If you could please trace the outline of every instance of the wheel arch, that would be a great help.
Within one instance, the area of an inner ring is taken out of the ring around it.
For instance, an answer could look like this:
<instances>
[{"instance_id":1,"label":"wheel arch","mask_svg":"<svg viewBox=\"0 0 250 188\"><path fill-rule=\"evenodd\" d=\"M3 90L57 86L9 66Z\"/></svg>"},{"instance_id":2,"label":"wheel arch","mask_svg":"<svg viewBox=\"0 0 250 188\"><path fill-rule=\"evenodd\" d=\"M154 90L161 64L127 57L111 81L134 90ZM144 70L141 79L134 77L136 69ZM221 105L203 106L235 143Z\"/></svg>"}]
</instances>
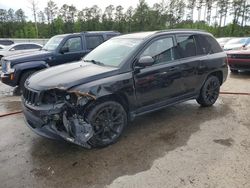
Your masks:
<instances>
[{"instance_id":1,"label":"wheel arch","mask_svg":"<svg viewBox=\"0 0 250 188\"><path fill-rule=\"evenodd\" d=\"M130 111L128 99L127 98L124 94L120 93L112 93L114 94L109 94L98 97L96 100L92 101L85 106L84 110L85 116L86 114L85 118L86 117L91 109L96 105L106 101L113 101L117 102L122 105L127 114L128 118L129 118Z\"/></svg>"},{"instance_id":2,"label":"wheel arch","mask_svg":"<svg viewBox=\"0 0 250 188\"><path fill-rule=\"evenodd\" d=\"M124 94L120 93L113 93L115 94L110 94L102 96L98 98L97 98L96 102L101 102L109 100L118 102L119 103L122 105L127 113L129 112L129 107L128 103L129 105L127 98Z\"/></svg>"},{"instance_id":3,"label":"wheel arch","mask_svg":"<svg viewBox=\"0 0 250 188\"><path fill-rule=\"evenodd\" d=\"M32 71L36 72L42 69L36 68L28 68L30 69L26 69L20 72L18 76L17 85L19 85L22 77L26 72Z\"/></svg>"},{"instance_id":4,"label":"wheel arch","mask_svg":"<svg viewBox=\"0 0 250 188\"><path fill-rule=\"evenodd\" d=\"M215 76L219 79L220 83L221 86L223 82L223 72L219 70L220 71L216 71L212 72L209 74L208 75L206 79L210 76Z\"/></svg>"}]
</instances>

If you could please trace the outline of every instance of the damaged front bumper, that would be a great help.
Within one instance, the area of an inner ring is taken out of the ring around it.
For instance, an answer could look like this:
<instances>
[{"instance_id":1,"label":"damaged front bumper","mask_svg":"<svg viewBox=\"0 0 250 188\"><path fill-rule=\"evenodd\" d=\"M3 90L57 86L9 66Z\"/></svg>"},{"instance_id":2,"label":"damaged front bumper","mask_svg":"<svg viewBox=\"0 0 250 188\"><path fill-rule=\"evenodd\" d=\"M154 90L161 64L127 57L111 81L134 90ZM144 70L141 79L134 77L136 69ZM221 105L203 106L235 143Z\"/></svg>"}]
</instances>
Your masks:
<instances>
[{"instance_id":1,"label":"damaged front bumper","mask_svg":"<svg viewBox=\"0 0 250 188\"><path fill-rule=\"evenodd\" d=\"M94 136L94 132L91 125L84 120L81 116L72 113L66 103L55 104L39 106L34 106L29 104L22 98L22 105L23 111L27 125L36 133L41 136L53 139L65 140L72 143L76 144L85 148L91 148L91 145L87 142Z\"/></svg>"}]
</instances>

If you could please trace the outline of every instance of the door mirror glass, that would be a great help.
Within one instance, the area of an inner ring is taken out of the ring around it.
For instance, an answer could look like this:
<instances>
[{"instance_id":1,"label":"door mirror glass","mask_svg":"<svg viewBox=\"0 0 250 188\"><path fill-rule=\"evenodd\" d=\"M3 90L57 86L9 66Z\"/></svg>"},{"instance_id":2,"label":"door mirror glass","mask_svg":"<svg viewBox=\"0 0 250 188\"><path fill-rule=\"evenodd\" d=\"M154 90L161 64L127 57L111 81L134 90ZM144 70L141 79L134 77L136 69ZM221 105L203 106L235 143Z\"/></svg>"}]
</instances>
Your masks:
<instances>
[{"instance_id":1,"label":"door mirror glass","mask_svg":"<svg viewBox=\"0 0 250 188\"><path fill-rule=\"evenodd\" d=\"M65 46L63 46L60 51L60 53L64 54L65 53L69 52L69 47Z\"/></svg>"},{"instance_id":2,"label":"door mirror glass","mask_svg":"<svg viewBox=\"0 0 250 188\"><path fill-rule=\"evenodd\" d=\"M144 56L142 57L138 60L138 61L137 65L141 67L153 66L151 65L153 65L155 61L154 60L151 56Z\"/></svg>"}]
</instances>

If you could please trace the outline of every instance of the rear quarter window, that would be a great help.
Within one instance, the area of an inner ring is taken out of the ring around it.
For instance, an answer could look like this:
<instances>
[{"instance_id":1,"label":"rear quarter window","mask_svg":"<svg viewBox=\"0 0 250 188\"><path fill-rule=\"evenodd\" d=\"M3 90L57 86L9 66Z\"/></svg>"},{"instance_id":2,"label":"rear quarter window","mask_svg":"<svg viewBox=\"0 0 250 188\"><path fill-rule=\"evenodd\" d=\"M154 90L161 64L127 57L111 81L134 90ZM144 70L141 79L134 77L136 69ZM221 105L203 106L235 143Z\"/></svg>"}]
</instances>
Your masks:
<instances>
[{"instance_id":1,"label":"rear quarter window","mask_svg":"<svg viewBox=\"0 0 250 188\"><path fill-rule=\"evenodd\" d=\"M87 49L91 50L95 48L100 45L100 44L104 42L103 36L99 35L95 35L97 36L86 36L86 43Z\"/></svg>"},{"instance_id":2,"label":"rear quarter window","mask_svg":"<svg viewBox=\"0 0 250 188\"><path fill-rule=\"evenodd\" d=\"M202 54L206 55L207 54L212 54L222 52L222 49L218 43L212 36L206 35L197 35L196 37L197 47L198 51L197 49L198 54L202 55Z\"/></svg>"}]
</instances>

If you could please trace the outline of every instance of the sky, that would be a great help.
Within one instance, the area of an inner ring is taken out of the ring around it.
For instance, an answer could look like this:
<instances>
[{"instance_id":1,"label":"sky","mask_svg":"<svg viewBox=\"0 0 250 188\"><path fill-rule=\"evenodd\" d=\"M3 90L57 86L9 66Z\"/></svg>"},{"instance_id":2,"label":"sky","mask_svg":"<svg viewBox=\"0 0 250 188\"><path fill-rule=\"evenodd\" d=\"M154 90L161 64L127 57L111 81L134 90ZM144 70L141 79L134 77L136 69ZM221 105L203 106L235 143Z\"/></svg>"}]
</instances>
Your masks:
<instances>
[{"instance_id":1,"label":"sky","mask_svg":"<svg viewBox=\"0 0 250 188\"><path fill-rule=\"evenodd\" d=\"M139 0L53 0L57 5L59 9L63 4L67 4L69 5L73 4L78 10L81 10L86 7L92 7L93 5L97 5L104 11L105 8L111 4L115 6L122 5L125 9L126 10L129 6L136 7L139 2ZM0 0L0 9L7 9L11 8L15 10L22 8L25 12L26 17L27 15L27 20L33 20L32 12L30 8L31 7L30 2L30 0ZM45 6L46 7L48 0L34 0L39 3L38 4L39 10L45 11L44 10ZM146 0L146 1L151 8L154 3L159 3L163 0ZM194 13L194 18L196 21L197 17L197 10L195 10ZM232 16L228 16L227 22L229 22L232 20ZM250 2L250 0L247 0L247 2ZM202 12L204 11L203 9Z\"/></svg>"},{"instance_id":2,"label":"sky","mask_svg":"<svg viewBox=\"0 0 250 188\"><path fill-rule=\"evenodd\" d=\"M63 4L67 4L69 5L73 4L79 10L80 10L86 7L92 7L93 5L97 5L103 10L108 6L111 4L115 6L122 5L126 10L129 6L136 7L139 2L139 0L53 0L57 5L59 9ZM15 10L22 8L25 12L25 13L28 18L28 20L33 20L31 9L28 7L31 7L30 2L29 0L0 0L0 9L7 9L11 8ZM46 6L47 2L47 0L36 0L38 3L39 10L43 11ZM162 1L160 0L146 0L146 1L151 7L154 3L158 3Z\"/></svg>"}]
</instances>

